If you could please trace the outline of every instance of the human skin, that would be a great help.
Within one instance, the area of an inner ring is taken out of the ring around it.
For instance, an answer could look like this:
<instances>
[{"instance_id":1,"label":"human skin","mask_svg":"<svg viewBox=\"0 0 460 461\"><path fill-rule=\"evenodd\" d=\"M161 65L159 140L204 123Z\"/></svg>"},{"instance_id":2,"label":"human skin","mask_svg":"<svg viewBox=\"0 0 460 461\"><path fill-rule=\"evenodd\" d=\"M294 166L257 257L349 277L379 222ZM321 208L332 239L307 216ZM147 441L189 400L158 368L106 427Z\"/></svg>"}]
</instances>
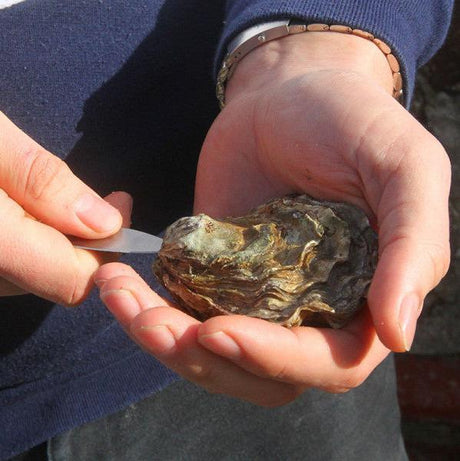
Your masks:
<instances>
[{"instance_id":1,"label":"human skin","mask_svg":"<svg viewBox=\"0 0 460 461\"><path fill-rule=\"evenodd\" d=\"M361 384L390 351L404 351L410 348L425 296L442 278L449 266L448 217L448 198L450 183L450 163L443 148L392 96L391 72L384 56L374 44L362 38L324 32L295 35L271 42L253 51L240 62L227 88L227 105L214 122L203 145L198 167L195 196L195 212L204 212L216 217L241 214L271 198L294 192L305 192L319 198L352 202L365 210L379 234L379 263L368 294L368 308L342 330L301 327L287 329L262 320L237 316L218 316L201 323L170 305L156 294L127 266L116 263L105 265L95 275L102 299L135 341L180 375L212 392L226 394L262 405L273 406L290 402L306 389L312 387L334 392L343 392Z\"/></svg>"},{"instance_id":2,"label":"human skin","mask_svg":"<svg viewBox=\"0 0 460 461\"><path fill-rule=\"evenodd\" d=\"M113 259L109 256L73 248L66 234L76 235L86 238L100 238L116 232L123 223L128 224L130 219L131 199L129 195L122 192L111 194L105 201L74 175L64 162L43 148L12 123L4 114L0 114L0 296L9 296L30 292L47 299L66 305L76 305L82 302L93 285L92 275L99 266Z\"/></svg>"},{"instance_id":3,"label":"human skin","mask_svg":"<svg viewBox=\"0 0 460 461\"><path fill-rule=\"evenodd\" d=\"M257 319L235 316L217 317L201 323L161 299L128 265L109 263L96 270L101 261L92 253L70 254L73 263L66 270L80 273L70 290L61 285L49 258L37 270L25 256L45 257L49 246L36 250L33 242L61 241L66 232L88 237L101 237L117 230L122 220L114 218L110 229L90 230L76 218L74 204L87 188L60 167L53 173L54 160L42 156L43 162L25 162L17 187L11 172L22 162L16 158L18 151L26 161L36 148L8 144L20 135L15 131L0 141L0 184L9 195L3 196L9 233L2 228L0 274L17 286L50 299L65 299L69 305L85 296L92 270L103 301L135 341L177 373L213 392L223 393L262 405L272 406L288 403L310 386L338 393L358 386L390 352L409 349L424 297L445 274L449 261L447 200L450 180L450 164L442 146L391 97L391 74L383 54L371 43L359 37L330 33L309 33L285 38L262 46L243 59L227 87L227 105L211 127L201 152L196 181L195 210L217 216L240 214L270 198L293 192L306 192L318 198L349 201L364 209L378 230L380 259L368 298L369 307L342 330L301 327L288 329ZM28 180L27 168L47 172L44 183ZM13 229L23 224L27 238L14 240ZM53 206L51 197L67 197L49 212L44 205ZM8 242L16 247L4 258ZM44 270L41 286L33 281ZM67 246L62 241L62 251L75 251ZM86 260L82 271L79 258ZM29 189L32 199L23 192Z\"/></svg>"}]
</instances>

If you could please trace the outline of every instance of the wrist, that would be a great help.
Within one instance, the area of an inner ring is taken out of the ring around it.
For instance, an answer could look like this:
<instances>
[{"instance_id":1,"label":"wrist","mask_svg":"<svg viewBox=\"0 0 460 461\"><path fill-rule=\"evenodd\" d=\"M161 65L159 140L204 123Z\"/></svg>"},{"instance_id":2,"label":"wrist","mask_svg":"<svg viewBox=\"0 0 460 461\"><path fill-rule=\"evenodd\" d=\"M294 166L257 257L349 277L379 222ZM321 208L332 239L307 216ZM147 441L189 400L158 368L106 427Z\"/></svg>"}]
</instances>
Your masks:
<instances>
[{"instance_id":1,"label":"wrist","mask_svg":"<svg viewBox=\"0 0 460 461\"><path fill-rule=\"evenodd\" d=\"M268 42L254 49L239 62L227 84L225 96L227 102L241 94L268 87L276 81L277 84L292 78L314 72L323 71L345 72L358 74L367 81L378 85L392 96L394 87L393 73L385 55L374 42L356 35L329 32L313 32L291 35Z\"/></svg>"}]
</instances>

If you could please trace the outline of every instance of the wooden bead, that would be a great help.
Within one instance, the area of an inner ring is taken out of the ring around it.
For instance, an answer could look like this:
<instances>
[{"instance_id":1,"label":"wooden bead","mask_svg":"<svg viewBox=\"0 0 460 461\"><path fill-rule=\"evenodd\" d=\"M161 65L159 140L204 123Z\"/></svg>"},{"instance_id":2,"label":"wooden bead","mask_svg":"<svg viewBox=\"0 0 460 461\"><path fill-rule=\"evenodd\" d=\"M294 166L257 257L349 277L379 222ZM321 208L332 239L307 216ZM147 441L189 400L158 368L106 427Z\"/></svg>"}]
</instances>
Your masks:
<instances>
[{"instance_id":1,"label":"wooden bead","mask_svg":"<svg viewBox=\"0 0 460 461\"><path fill-rule=\"evenodd\" d=\"M387 55L391 53L391 48L384 42L378 39L374 38L373 42L377 45L382 52Z\"/></svg>"},{"instance_id":2,"label":"wooden bead","mask_svg":"<svg viewBox=\"0 0 460 461\"><path fill-rule=\"evenodd\" d=\"M348 26L335 24L330 25L318 23L308 24L295 24L289 25L287 35L295 34L305 32L314 32L331 31L346 34L351 34L372 41L380 50L385 56L392 72L393 84L393 97L399 101L403 94L403 81L400 72L400 66L398 61L392 53L391 49L386 43L379 39L374 37L372 33L359 29L353 29ZM230 78L241 56L236 49L234 53L226 58L218 75L216 88L216 92L220 107L223 108L225 104L225 85ZM266 35L260 34L257 38L261 44L266 41Z\"/></svg>"},{"instance_id":3,"label":"wooden bead","mask_svg":"<svg viewBox=\"0 0 460 461\"><path fill-rule=\"evenodd\" d=\"M332 31L343 33L352 33L352 28L348 26L340 25L332 25L328 28Z\"/></svg>"},{"instance_id":4,"label":"wooden bead","mask_svg":"<svg viewBox=\"0 0 460 461\"><path fill-rule=\"evenodd\" d=\"M402 81L402 77L400 73L398 72L397 72L393 74L393 87L395 91L398 91L402 89L403 82Z\"/></svg>"},{"instance_id":5,"label":"wooden bead","mask_svg":"<svg viewBox=\"0 0 460 461\"><path fill-rule=\"evenodd\" d=\"M368 32L358 29L353 29L352 32L352 34L368 40L374 40L374 35Z\"/></svg>"},{"instance_id":6,"label":"wooden bead","mask_svg":"<svg viewBox=\"0 0 460 461\"><path fill-rule=\"evenodd\" d=\"M401 98L403 94L403 90L402 89L398 91L396 90L393 91L393 98L394 98L399 101Z\"/></svg>"},{"instance_id":7,"label":"wooden bead","mask_svg":"<svg viewBox=\"0 0 460 461\"><path fill-rule=\"evenodd\" d=\"M400 71L400 67L398 62L394 55L390 54L386 55L387 60L393 73L396 73Z\"/></svg>"},{"instance_id":8,"label":"wooden bead","mask_svg":"<svg viewBox=\"0 0 460 461\"><path fill-rule=\"evenodd\" d=\"M311 24L307 25L307 30L310 31L325 31L329 30L329 26L325 24Z\"/></svg>"}]
</instances>

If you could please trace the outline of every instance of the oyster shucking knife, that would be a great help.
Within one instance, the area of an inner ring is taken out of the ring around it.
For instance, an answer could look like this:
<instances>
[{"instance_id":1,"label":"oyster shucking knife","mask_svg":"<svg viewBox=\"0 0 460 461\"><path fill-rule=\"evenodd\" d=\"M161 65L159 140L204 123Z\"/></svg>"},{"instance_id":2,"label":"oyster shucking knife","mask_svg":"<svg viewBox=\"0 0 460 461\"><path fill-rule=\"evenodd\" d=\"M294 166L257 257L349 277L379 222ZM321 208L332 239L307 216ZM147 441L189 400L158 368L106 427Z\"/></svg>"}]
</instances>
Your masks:
<instances>
[{"instance_id":1,"label":"oyster shucking knife","mask_svg":"<svg viewBox=\"0 0 460 461\"><path fill-rule=\"evenodd\" d=\"M85 239L74 237L69 237L74 247L84 249L99 251L123 253L155 253L160 250L162 243L162 238L140 231L128 228L123 228L118 232L110 237L99 239Z\"/></svg>"}]
</instances>

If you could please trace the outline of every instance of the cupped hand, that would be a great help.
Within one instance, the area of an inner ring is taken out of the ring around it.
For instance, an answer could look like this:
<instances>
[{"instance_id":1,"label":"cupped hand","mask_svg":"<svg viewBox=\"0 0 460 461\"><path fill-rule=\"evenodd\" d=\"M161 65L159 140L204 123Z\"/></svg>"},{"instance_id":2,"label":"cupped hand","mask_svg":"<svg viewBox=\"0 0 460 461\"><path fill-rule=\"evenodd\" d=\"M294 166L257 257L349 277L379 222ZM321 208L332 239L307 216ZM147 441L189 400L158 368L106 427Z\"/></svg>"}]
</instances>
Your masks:
<instances>
[{"instance_id":1,"label":"cupped hand","mask_svg":"<svg viewBox=\"0 0 460 461\"><path fill-rule=\"evenodd\" d=\"M8 296L30 292L47 299L67 305L76 305L84 299L92 286L92 276L95 270L111 257L104 254L75 249L67 238L66 234L87 238L102 238L117 231L124 221L129 221L131 199L126 193L113 193L105 201L75 176L64 162L41 147L10 121L5 115L0 112L0 296Z\"/></svg>"},{"instance_id":2,"label":"cupped hand","mask_svg":"<svg viewBox=\"0 0 460 461\"><path fill-rule=\"evenodd\" d=\"M379 236L379 262L369 293L368 302L375 329L380 339L390 350L399 351L409 350L412 342L418 317L426 294L437 285L448 269L450 252L449 235L448 199L451 173L449 160L441 144L428 132L391 96L391 74L382 53L371 42L355 37L345 37L362 48L357 60L344 61L342 50L334 63L305 71L300 60L310 49L294 48L298 37L294 36L288 46L293 52L296 59L287 59L282 44L275 44L276 50L262 49L252 62L243 60L242 76L237 71L229 89L229 101L210 131L203 147L198 168L194 210L215 216L238 215L269 199L291 193L308 193L316 198L350 202L360 207L367 213ZM255 72L262 67L259 59L270 64L266 75ZM339 34L331 35L324 40L342 40ZM356 71L361 61L364 68L362 72Z\"/></svg>"},{"instance_id":3,"label":"cupped hand","mask_svg":"<svg viewBox=\"0 0 460 461\"><path fill-rule=\"evenodd\" d=\"M350 325L338 331L307 327L286 328L258 319L239 316L225 316L215 317L202 323L181 311L155 293L129 266L119 263L110 263L101 267L95 275L101 298L133 340L167 366L185 378L203 387L211 392L224 394L265 406L276 406L288 403L310 386L332 392L343 392L361 384L368 374L389 353L376 336L369 314L365 311Z\"/></svg>"},{"instance_id":4,"label":"cupped hand","mask_svg":"<svg viewBox=\"0 0 460 461\"><path fill-rule=\"evenodd\" d=\"M307 193L317 198L351 202L365 210L379 235L379 262L368 296L368 307L342 330L302 327L287 329L261 320L236 316L217 317L201 323L171 306L155 294L126 266L115 264L104 266L97 272L103 300L133 338L144 348L181 375L213 392L224 393L264 405L276 405L288 402L309 386L338 393L359 385L391 351L404 351L410 348L425 296L443 277L449 264L448 219L448 197L450 182L450 163L442 147L391 95L391 74L383 54L373 44L363 39L322 33L318 43L315 34L302 34L264 45L243 59L231 80L227 94L227 105L213 124L204 143L198 167L195 197L195 212L205 212L215 217L241 214L269 199L291 193Z\"/></svg>"}]
</instances>

